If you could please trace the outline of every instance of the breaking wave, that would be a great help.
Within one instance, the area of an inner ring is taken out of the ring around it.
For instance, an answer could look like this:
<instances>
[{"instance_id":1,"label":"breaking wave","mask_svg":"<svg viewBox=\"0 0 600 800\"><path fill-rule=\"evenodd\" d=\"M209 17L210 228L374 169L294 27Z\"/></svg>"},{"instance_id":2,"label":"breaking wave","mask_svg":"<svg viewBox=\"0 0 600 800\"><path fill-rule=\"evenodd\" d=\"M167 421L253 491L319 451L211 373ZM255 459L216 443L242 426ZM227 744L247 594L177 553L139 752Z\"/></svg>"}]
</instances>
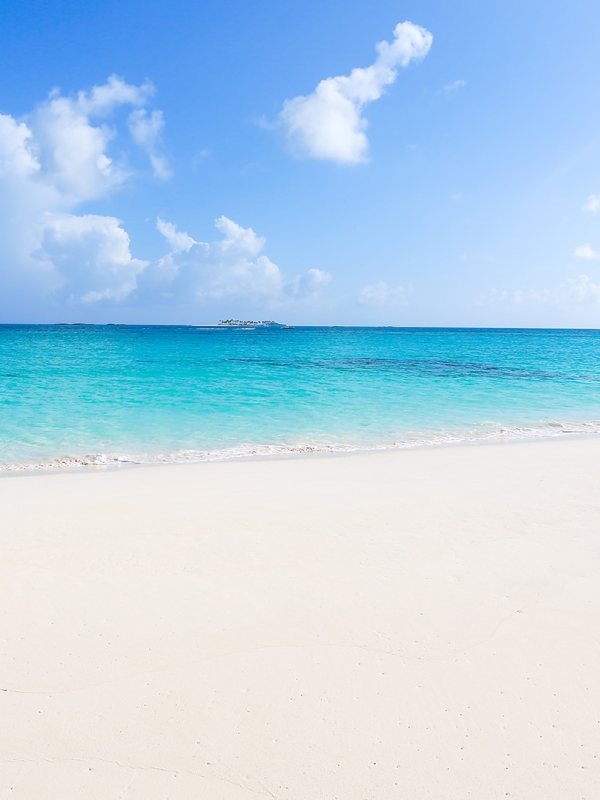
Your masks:
<instances>
[{"instance_id":1,"label":"breaking wave","mask_svg":"<svg viewBox=\"0 0 600 800\"><path fill-rule=\"evenodd\" d=\"M488 442L503 442L570 436L600 435L600 421L584 422L564 422L552 421L536 427L517 426L513 427L500 426L451 432L445 431L435 431L403 434L391 440L368 443L364 442L320 441L285 444L241 444L237 446L202 450L183 449L168 453L98 453L54 456L36 461L17 461L0 463L0 473L29 472L92 467L116 467L120 466L181 464L231 460L243 458L270 457L292 455L355 453L462 444L482 444Z\"/></svg>"}]
</instances>

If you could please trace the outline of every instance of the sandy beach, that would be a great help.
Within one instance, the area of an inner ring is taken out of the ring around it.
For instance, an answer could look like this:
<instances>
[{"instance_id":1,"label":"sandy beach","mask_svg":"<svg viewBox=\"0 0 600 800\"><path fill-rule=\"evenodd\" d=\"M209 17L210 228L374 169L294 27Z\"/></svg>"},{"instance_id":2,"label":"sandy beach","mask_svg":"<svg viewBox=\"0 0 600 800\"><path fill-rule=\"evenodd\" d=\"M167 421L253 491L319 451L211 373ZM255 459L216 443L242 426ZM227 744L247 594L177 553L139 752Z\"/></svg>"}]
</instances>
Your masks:
<instances>
[{"instance_id":1,"label":"sandy beach","mask_svg":"<svg viewBox=\"0 0 600 800\"><path fill-rule=\"evenodd\" d=\"M336 800L452 800L510 798L522 800L594 800L600 793L600 440L593 438L387 452L337 457L310 457L9 477L0 478L0 797L39 800L173 799L246 800L257 797Z\"/></svg>"}]
</instances>

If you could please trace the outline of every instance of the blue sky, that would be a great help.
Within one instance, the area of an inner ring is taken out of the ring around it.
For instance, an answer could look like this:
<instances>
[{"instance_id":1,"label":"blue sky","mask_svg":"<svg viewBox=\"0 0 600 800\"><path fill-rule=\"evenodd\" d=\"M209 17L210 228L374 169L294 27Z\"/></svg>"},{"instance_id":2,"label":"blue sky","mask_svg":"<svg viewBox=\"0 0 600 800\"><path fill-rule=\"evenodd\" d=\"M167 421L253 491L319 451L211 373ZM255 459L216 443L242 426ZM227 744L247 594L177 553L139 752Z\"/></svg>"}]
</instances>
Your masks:
<instances>
[{"instance_id":1,"label":"blue sky","mask_svg":"<svg viewBox=\"0 0 600 800\"><path fill-rule=\"evenodd\" d=\"M273 318L296 324L495 325L600 327L600 5L596 2L457 2L450 0L411 2L232 2L38 2L4 3L0 47L0 319L4 322L90 321L174 323L214 322L222 317Z\"/></svg>"}]
</instances>

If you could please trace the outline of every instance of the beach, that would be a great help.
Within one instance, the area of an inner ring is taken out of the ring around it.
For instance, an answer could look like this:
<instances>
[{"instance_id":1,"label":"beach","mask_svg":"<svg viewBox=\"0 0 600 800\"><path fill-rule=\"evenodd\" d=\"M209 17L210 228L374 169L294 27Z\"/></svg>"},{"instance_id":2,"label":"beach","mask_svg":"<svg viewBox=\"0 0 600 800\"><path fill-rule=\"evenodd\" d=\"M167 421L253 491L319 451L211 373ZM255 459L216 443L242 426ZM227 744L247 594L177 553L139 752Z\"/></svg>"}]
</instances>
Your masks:
<instances>
[{"instance_id":1,"label":"beach","mask_svg":"<svg viewBox=\"0 0 600 800\"><path fill-rule=\"evenodd\" d=\"M521 800L591 799L600 795L600 439L593 436L517 443L422 448L351 455L289 457L103 470L96 468L0 478L0 796L36 800L174 799L243 800L259 797L331 800L450 800L511 798Z\"/></svg>"}]
</instances>

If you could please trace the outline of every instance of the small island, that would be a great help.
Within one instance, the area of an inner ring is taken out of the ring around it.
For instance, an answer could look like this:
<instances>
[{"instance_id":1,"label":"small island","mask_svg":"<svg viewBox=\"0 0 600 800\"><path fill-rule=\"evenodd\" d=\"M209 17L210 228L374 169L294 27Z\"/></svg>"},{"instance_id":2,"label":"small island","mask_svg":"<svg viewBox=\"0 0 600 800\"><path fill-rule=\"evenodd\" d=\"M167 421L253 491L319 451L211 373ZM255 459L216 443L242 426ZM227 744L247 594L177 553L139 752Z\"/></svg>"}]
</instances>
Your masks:
<instances>
[{"instance_id":1,"label":"small island","mask_svg":"<svg viewBox=\"0 0 600 800\"><path fill-rule=\"evenodd\" d=\"M272 327L282 329L289 329L290 326L271 320L255 321L247 320L228 319L224 320L220 320L218 324L220 326L235 327Z\"/></svg>"}]
</instances>

